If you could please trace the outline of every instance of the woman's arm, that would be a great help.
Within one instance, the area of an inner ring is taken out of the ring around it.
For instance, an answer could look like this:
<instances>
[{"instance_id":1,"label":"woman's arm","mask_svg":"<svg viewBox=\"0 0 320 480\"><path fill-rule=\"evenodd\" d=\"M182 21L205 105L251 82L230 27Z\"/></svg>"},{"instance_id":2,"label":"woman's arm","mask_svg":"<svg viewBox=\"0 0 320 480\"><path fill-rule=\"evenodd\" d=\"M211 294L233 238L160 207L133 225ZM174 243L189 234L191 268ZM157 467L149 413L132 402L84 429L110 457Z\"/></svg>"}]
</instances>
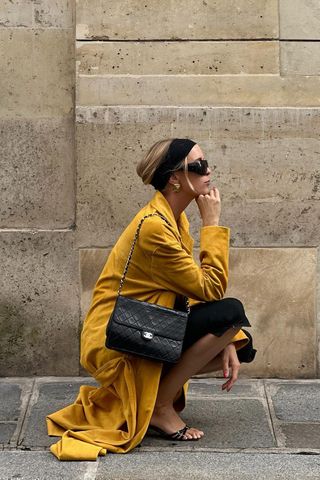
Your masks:
<instances>
[{"instance_id":1,"label":"woman's arm","mask_svg":"<svg viewBox=\"0 0 320 480\"><path fill-rule=\"evenodd\" d=\"M162 288L202 301L210 301L222 299L226 289L228 277L229 235L229 229L225 227L215 226L202 227L200 234L200 266L194 261L192 256L185 251L171 228L158 219L153 218L146 226L141 236L141 247L151 255L151 274L154 281Z\"/></svg>"}]
</instances>

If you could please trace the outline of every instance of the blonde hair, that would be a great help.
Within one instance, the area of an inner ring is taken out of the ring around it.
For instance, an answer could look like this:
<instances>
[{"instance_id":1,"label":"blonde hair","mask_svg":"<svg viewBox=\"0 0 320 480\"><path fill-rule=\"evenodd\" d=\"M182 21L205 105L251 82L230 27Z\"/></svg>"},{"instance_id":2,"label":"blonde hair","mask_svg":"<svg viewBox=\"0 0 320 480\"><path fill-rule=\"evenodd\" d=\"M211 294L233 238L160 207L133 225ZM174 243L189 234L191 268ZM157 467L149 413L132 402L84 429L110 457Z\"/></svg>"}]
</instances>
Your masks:
<instances>
[{"instance_id":1,"label":"blonde hair","mask_svg":"<svg viewBox=\"0 0 320 480\"><path fill-rule=\"evenodd\" d=\"M138 175L142 180L144 184L150 184L156 170L162 162L166 155L168 151L173 138L161 140L155 143L149 150L142 160L138 164L136 170Z\"/></svg>"},{"instance_id":2,"label":"blonde hair","mask_svg":"<svg viewBox=\"0 0 320 480\"><path fill-rule=\"evenodd\" d=\"M160 165L166 156L169 149L170 145L174 139L172 138L158 141L152 146L142 160L138 164L136 168L137 174L141 177L144 184L151 184L154 174L156 170ZM180 170L183 170L188 184L190 188L193 192L197 194L189 178L188 172L188 168L187 157L178 163L175 168L171 170L172 172Z\"/></svg>"}]
</instances>

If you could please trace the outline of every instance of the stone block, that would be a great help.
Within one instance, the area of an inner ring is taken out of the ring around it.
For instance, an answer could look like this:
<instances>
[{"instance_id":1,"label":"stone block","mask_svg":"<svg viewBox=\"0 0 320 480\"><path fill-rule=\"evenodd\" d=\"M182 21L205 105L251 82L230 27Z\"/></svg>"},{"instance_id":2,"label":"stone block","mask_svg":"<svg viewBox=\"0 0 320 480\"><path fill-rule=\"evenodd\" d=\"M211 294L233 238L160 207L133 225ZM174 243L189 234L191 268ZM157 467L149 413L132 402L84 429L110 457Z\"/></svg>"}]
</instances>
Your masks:
<instances>
[{"instance_id":1,"label":"stone block","mask_svg":"<svg viewBox=\"0 0 320 480\"><path fill-rule=\"evenodd\" d=\"M81 308L81 317L84 318L90 306L93 290L103 268L110 250L99 248L101 249L80 249L79 254L80 280Z\"/></svg>"},{"instance_id":2,"label":"stone block","mask_svg":"<svg viewBox=\"0 0 320 480\"><path fill-rule=\"evenodd\" d=\"M154 192L152 187L142 185L135 171L138 162L154 142L162 138L189 136L199 143L210 163L213 183L219 188L222 196L222 224L231 226L232 246L313 246L318 244L320 229L318 201L320 197L319 158L318 160L320 117L318 109L205 108L195 107L94 107L90 108L78 107L77 112L78 201L77 216L77 242L80 247L110 247L139 209L147 202ZM200 224L197 206L188 209L192 233L197 241Z\"/></svg>"},{"instance_id":3,"label":"stone block","mask_svg":"<svg viewBox=\"0 0 320 480\"><path fill-rule=\"evenodd\" d=\"M309 423L304 424L298 423L296 424L292 423L290 424L285 424L281 426L281 431L285 438L285 445L287 448L316 449L320 449L320 423L313 424Z\"/></svg>"},{"instance_id":4,"label":"stone block","mask_svg":"<svg viewBox=\"0 0 320 480\"><path fill-rule=\"evenodd\" d=\"M0 118L0 128L2 141L0 147L0 179L2 194L2 207L0 215L0 224L2 228L60 228L73 226L75 219L75 207L73 133L74 129L72 118L37 119L6 119Z\"/></svg>"},{"instance_id":5,"label":"stone block","mask_svg":"<svg viewBox=\"0 0 320 480\"><path fill-rule=\"evenodd\" d=\"M320 3L316 0L279 0L280 26L280 38L285 39L320 40Z\"/></svg>"},{"instance_id":6,"label":"stone block","mask_svg":"<svg viewBox=\"0 0 320 480\"><path fill-rule=\"evenodd\" d=\"M199 378L189 381L188 397L206 398L205 397L211 398L216 397L222 398L226 397L226 392L221 389L222 384L226 381L222 378L220 379L210 378ZM261 380L242 380L238 382L233 386L231 391L227 393L227 398L231 398L235 397L240 398L264 398L264 387Z\"/></svg>"},{"instance_id":7,"label":"stone block","mask_svg":"<svg viewBox=\"0 0 320 480\"><path fill-rule=\"evenodd\" d=\"M258 350L254 362L242 365L240 374L260 377L301 378L315 377L316 373L316 353L314 345L316 322L316 313L315 309L316 291L315 275L316 263L316 249L288 248L267 249L243 248L239 249L231 249L229 285L225 297L235 297L242 301L252 327L250 331L254 339L254 346Z\"/></svg>"},{"instance_id":8,"label":"stone block","mask_svg":"<svg viewBox=\"0 0 320 480\"><path fill-rule=\"evenodd\" d=\"M266 0L259 3L255 3L248 0L229 0L205 1L200 4L189 0L182 0L177 8L176 4L170 0L144 3L138 0L119 0L116 5L106 1L96 0L78 0L77 5L77 39L90 39L94 40L103 39L109 40L148 39L209 39L274 38L278 36L278 9L277 0Z\"/></svg>"},{"instance_id":9,"label":"stone block","mask_svg":"<svg viewBox=\"0 0 320 480\"><path fill-rule=\"evenodd\" d=\"M318 249L317 273L316 279L317 289L317 300L316 307L317 311L316 330L317 339L316 341L317 359L318 371L320 371L320 254L320 249Z\"/></svg>"},{"instance_id":10,"label":"stone block","mask_svg":"<svg viewBox=\"0 0 320 480\"><path fill-rule=\"evenodd\" d=\"M12 423L0 423L0 445L5 445L10 443L10 439L11 439L16 429L16 423L14 423L10 422Z\"/></svg>"},{"instance_id":11,"label":"stone block","mask_svg":"<svg viewBox=\"0 0 320 480\"><path fill-rule=\"evenodd\" d=\"M47 447L59 440L55 437L48 437L45 419L48 414L53 413L70 404L74 403L78 395L80 385L97 385L95 381L91 379L84 379L78 382L73 379L69 381L63 381L50 382L36 385L36 395L34 395L29 415L27 419L27 425L20 443L25 447Z\"/></svg>"},{"instance_id":12,"label":"stone block","mask_svg":"<svg viewBox=\"0 0 320 480\"><path fill-rule=\"evenodd\" d=\"M74 21L74 2L71 0L38 0L34 1L16 0L2 0L0 7L0 27L23 27L46 28L72 28Z\"/></svg>"},{"instance_id":13,"label":"stone block","mask_svg":"<svg viewBox=\"0 0 320 480\"><path fill-rule=\"evenodd\" d=\"M7 383L0 381L0 422L9 421L17 421L20 413L21 397L22 390L20 385Z\"/></svg>"},{"instance_id":14,"label":"stone block","mask_svg":"<svg viewBox=\"0 0 320 480\"><path fill-rule=\"evenodd\" d=\"M281 71L281 75L320 75L320 42L296 42L292 41L288 42L283 41L280 45Z\"/></svg>"},{"instance_id":15,"label":"stone block","mask_svg":"<svg viewBox=\"0 0 320 480\"><path fill-rule=\"evenodd\" d=\"M254 41L250 42L240 41L225 42L217 41L167 42L85 42L77 41L77 50L78 74L84 75L126 74L145 75L208 74L214 75L224 74L274 74L279 72L279 43L275 41L266 42L262 41Z\"/></svg>"},{"instance_id":16,"label":"stone block","mask_svg":"<svg viewBox=\"0 0 320 480\"><path fill-rule=\"evenodd\" d=\"M274 442L268 419L268 412L264 407L262 402L258 400L247 400L238 398L234 399L222 400L200 399L189 401L186 408L183 413L184 421L189 425L195 426L205 432L205 436L201 440L201 448L259 448L272 447ZM142 446L152 446L156 448L168 446L169 442L155 433L144 438ZM170 444L175 444L175 448L179 450L179 445L184 445L184 443L171 441Z\"/></svg>"},{"instance_id":17,"label":"stone block","mask_svg":"<svg viewBox=\"0 0 320 480\"><path fill-rule=\"evenodd\" d=\"M312 382L308 383L304 382L302 383L289 383L283 384L271 383L266 385L270 393L275 413L277 419L283 422L290 422L295 423L302 422L306 422L310 423L315 422L320 422L320 382Z\"/></svg>"},{"instance_id":18,"label":"stone block","mask_svg":"<svg viewBox=\"0 0 320 480\"><path fill-rule=\"evenodd\" d=\"M63 462L59 462L53 455L47 452L4 451L0 453L0 478L4 480L22 479L23 480L83 480L94 480L96 476L86 473L91 471L92 462L71 462L67 461Z\"/></svg>"},{"instance_id":19,"label":"stone block","mask_svg":"<svg viewBox=\"0 0 320 480\"><path fill-rule=\"evenodd\" d=\"M0 27L28 27L32 26L33 22L33 6L31 2L27 2L24 0L2 0L0 7Z\"/></svg>"},{"instance_id":20,"label":"stone block","mask_svg":"<svg viewBox=\"0 0 320 480\"><path fill-rule=\"evenodd\" d=\"M103 106L118 105L154 105L165 106L169 105L204 106L222 106L309 107L318 107L320 103L318 95L320 84L320 77L312 76L304 76L282 77L275 75L174 75L150 75L146 76L136 75L115 75L103 76L81 75L78 80L77 95L77 104L83 106L90 106L99 105Z\"/></svg>"},{"instance_id":21,"label":"stone block","mask_svg":"<svg viewBox=\"0 0 320 480\"><path fill-rule=\"evenodd\" d=\"M76 479L81 480L126 480L141 480L142 476L146 480L158 480L163 477L178 480L192 480L197 477L203 480L253 480L257 478L263 478L267 480L295 480L299 478L306 478L310 480L318 480L319 476L318 455L280 454L275 455L256 453L222 453L194 451L176 452L171 449L160 452L142 452L138 449L127 455L108 455L95 462L60 462L47 452L4 451L0 453L0 478L8 480L23 478L23 480L72 480Z\"/></svg>"},{"instance_id":22,"label":"stone block","mask_svg":"<svg viewBox=\"0 0 320 480\"><path fill-rule=\"evenodd\" d=\"M44 28L73 28L75 20L75 4L74 0L37 0L33 7L34 25L35 27Z\"/></svg>"},{"instance_id":23,"label":"stone block","mask_svg":"<svg viewBox=\"0 0 320 480\"><path fill-rule=\"evenodd\" d=\"M3 73L0 77L0 87L2 98L0 109L0 117L42 117L53 117L71 114L73 107L74 69L74 51L73 30L45 29L29 29L5 28L0 30L0 49L2 56Z\"/></svg>"},{"instance_id":24,"label":"stone block","mask_svg":"<svg viewBox=\"0 0 320 480\"><path fill-rule=\"evenodd\" d=\"M78 348L79 320L78 295L78 267L73 249L73 232L69 231L41 232L27 231L2 231L1 236L1 263L3 272L0 296L0 336L1 340L0 361L0 376L63 375L77 375L79 371L78 364L79 352Z\"/></svg>"},{"instance_id":25,"label":"stone block","mask_svg":"<svg viewBox=\"0 0 320 480\"><path fill-rule=\"evenodd\" d=\"M277 454L275 455L256 453L241 453L237 452L227 453L201 452L188 451L184 452L176 452L166 450L165 452L138 452L134 454L121 456L117 455L110 455L107 462L102 459L99 465L96 480L105 480L106 476L110 480L123 479L140 480L142 471L144 480L157 480L164 476L171 479L180 480L192 480L197 477L203 480L253 480L259 478L270 480L295 480L299 478L308 478L308 480L318 480L319 474L318 455Z\"/></svg>"}]
</instances>

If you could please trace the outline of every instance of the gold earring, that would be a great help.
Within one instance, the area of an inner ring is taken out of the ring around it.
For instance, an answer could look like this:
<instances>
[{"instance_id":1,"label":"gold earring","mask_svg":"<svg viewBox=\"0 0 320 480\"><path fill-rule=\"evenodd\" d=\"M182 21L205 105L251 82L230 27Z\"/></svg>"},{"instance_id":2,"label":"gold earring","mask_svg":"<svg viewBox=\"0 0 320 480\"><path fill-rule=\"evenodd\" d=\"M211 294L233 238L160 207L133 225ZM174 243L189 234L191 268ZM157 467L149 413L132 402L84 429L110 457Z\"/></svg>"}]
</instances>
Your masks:
<instances>
[{"instance_id":1,"label":"gold earring","mask_svg":"<svg viewBox=\"0 0 320 480\"><path fill-rule=\"evenodd\" d=\"M174 183L173 186L173 192L178 193L180 191L181 187L182 186L178 183Z\"/></svg>"}]
</instances>

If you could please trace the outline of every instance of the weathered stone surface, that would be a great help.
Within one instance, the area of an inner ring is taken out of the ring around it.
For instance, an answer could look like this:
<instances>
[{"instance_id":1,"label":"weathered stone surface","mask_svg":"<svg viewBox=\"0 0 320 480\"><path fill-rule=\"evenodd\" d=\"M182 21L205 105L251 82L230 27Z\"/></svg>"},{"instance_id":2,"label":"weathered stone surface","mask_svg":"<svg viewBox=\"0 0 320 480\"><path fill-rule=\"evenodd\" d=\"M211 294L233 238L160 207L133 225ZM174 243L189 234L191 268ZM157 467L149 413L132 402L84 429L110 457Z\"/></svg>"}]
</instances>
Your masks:
<instances>
[{"instance_id":1,"label":"weathered stone surface","mask_svg":"<svg viewBox=\"0 0 320 480\"><path fill-rule=\"evenodd\" d=\"M37 1L33 8L34 21L34 25L43 28L72 28L74 24L75 18L75 4L74 0L55 0L53 3L52 0L37 0Z\"/></svg>"},{"instance_id":2,"label":"weathered stone surface","mask_svg":"<svg viewBox=\"0 0 320 480\"><path fill-rule=\"evenodd\" d=\"M82 382L76 382L72 379L68 382L50 382L36 385L37 391L37 395L34 399L29 418L27 420L27 426L20 444L29 447L46 447L58 441L58 437L48 437L45 419L48 414L53 413L75 402L79 392L80 385L97 385L93 379L86 379Z\"/></svg>"},{"instance_id":3,"label":"weathered stone surface","mask_svg":"<svg viewBox=\"0 0 320 480\"><path fill-rule=\"evenodd\" d=\"M0 30L0 49L2 56L3 73L0 77L0 88L1 94L0 117L51 117L70 114L73 108L74 56L73 30L46 29L44 30L30 29L5 28Z\"/></svg>"},{"instance_id":4,"label":"weathered stone surface","mask_svg":"<svg viewBox=\"0 0 320 480\"><path fill-rule=\"evenodd\" d=\"M161 3L155 2L144 3L138 0L119 0L116 5L107 1L95 0L79 0L77 4L77 39L176 39L181 38L185 39L258 38L273 38L278 36L278 23L277 0L266 0L259 4L246 0L228 0L206 1L199 4L189 0L182 0L177 8L176 4L169 0L162 0Z\"/></svg>"},{"instance_id":5,"label":"weathered stone surface","mask_svg":"<svg viewBox=\"0 0 320 480\"><path fill-rule=\"evenodd\" d=\"M320 75L320 42L281 42L281 75Z\"/></svg>"},{"instance_id":6,"label":"weathered stone surface","mask_svg":"<svg viewBox=\"0 0 320 480\"><path fill-rule=\"evenodd\" d=\"M74 126L71 118L51 119L2 119L0 121L1 142L0 149L0 179L2 195L2 206L0 214L0 224L2 228L19 228L23 227L54 228L69 227L73 225L75 220L74 162L73 139Z\"/></svg>"},{"instance_id":7,"label":"weathered stone surface","mask_svg":"<svg viewBox=\"0 0 320 480\"><path fill-rule=\"evenodd\" d=\"M32 14L33 6L31 2L27 2L24 0L14 0L16 1L8 0L2 0L0 7L0 27L6 27L10 26L19 27L27 27L33 25L33 16Z\"/></svg>"},{"instance_id":8,"label":"weathered stone surface","mask_svg":"<svg viewBox=\"0 0 320 480\"><path fill-rule=\"evenodd\" d=\"M80 249L79 254L80 278L81 312L81 317L83 321L90 306L93 290L107 259L110 250L101 248L99 249Z\"/></svg>"},{"instance_id":9,"label":"weathered stone surface","mask_svg":"<svg viewBox=\"0 0 320 480\"><path fill-rule=\"evenodd\" d=\"M12 384L1 381L0 384L0 421L18 421L20 411L21 399L21 386L17 384Z\"/></svg>"},{"instance_id":10,"label":"weathered stone surface","mask_svg":"<svg viewBox=\"0 0 320 480\"><path fill-rule=\"evenodd\" d=\"M109 455L101 458L96 462L60 462L47 452L4 451L0 453L0 478L4 479L43 480L89 480L123 480L127 479L134 480L158 480L163 477L178 480L192 480L197 477L203 480L212 480L216 478L220 480L253 480L259 478L263 478L267 480L297 480L297 478L306 478L310 480L319 480L319 455L280 454L275 455L256 453L242 453L184 452L176 452L171 449L161 452L142 452L138 449L127 455Z\"/></svg>"},{"instance_id":11,"label":"weathered stone surface","mask_svg":"<svg viewBox=\"0 0 320 480\"><path fill-rule=\"evenodd\" d=\"M318 372L320 371L320 249L318 249L317 273L316 275L317 295L317 299L316 308L317 312L316 325L316 337L315 345L317 358Z\"/></svg>"},{"instance_id":12,"label":"weathered stone surface","mask_svg":"<svg viewBox=\"0 0 320 480\"><path fill-rule=\"evenodd\" d=\"M162 453L158 452L138 452L131 455L113 455L105 459L101 459L96 480L105 480L106 476L110 480L120 479L140 480L142 472L144 480L157 480L163 477L178 480L192 480L197 477L203 480L253 480L257 479L274 480L296 480L300 478L308 478L308 480L318 480L319 472L318 456L314 455L307 456L282 454L276 455L260 454L256 452L252 454L230 453L232 454L201 452L177 452L167 451Z\"/></svg>"},{"instance_id":13,"label":"weathered stone surface","mask_svg":"<svg viewBox=\"0 0 320 480\"><path fill-rule=\"evenodd\" d=\"M247 42L243 41L221 42L208 41L204 43L199 41L185 42L79 42L77 44L77 59L79 66L78 70L79 74L93 75L114 74L154 75L159 74L210 74L214 75L225 74L270 74L279 72L279 42L269 42L257 41Z\"/></svg>"},{"instance_id":14,"label":"weathered stone surface","mask_svg":"<svg viewBox=\"0 0 320 480\"><path fill-rule=\"evenodd\" d=\"M319 213L318 200L311 201L301 200L286 200L277 202L277 198L281 197L281 193L273 197L260 200L242 201L236 197L229 201L226 199L223 206L223 212L221 218L221 224L231 226L232 234L231 244L237 246L245 245L250 246L259 245L263 246L282 245L293 246L316 245L319 234ZM311 217L316 220L317 224L310 224Z\"/></svg>"},{"instance_id":15,"label":"weathered stone surface","mask_svg":"<svg viewBox=\"0 0 320 480\"><path fill-rule=\"evenodd\" d=\"M234 397L243 398L264 398L264 387L261 380L245 380L241 379L241 382L236 382L226 397L226 392L221 389L222 384L226 381L222 378L221 379L209 378L198 378L190 381L189 383L188 396L202 398L206 397L210 398L215 397L230 398Z\"/></svg>"},{"instance_id":16,"label":"weathered stone surface","mask_svg":"<svg viewBox=\"0 0 320 480\"><path fill-rule=\"evenodd\" d=\"M320 383L308 383L304 382L302 383L294 383L280 384L276 383L266 384L270 392L276 417L283 422L320 422Z\"/></svg>"},{"instance_id":17,"label":"weathered stone surface","mask_svg":"<svg viewBox=\"0 0 320 480\"><path fill-rule=\"evenodd\" d=\"M51 454L47 452L28 452L20 451L12 452L10 451L0 452L0 476L1 480L11 480L15 479L30 480L72 480L76 479L81 480L95 480L95 475L86 474L92 470L92 462L60 462Z\"/></svg>"},{"instance_id":18,"label":"weathered stone surface","mask_svg":"<svg viewBox=\"0 0 320 480\"><path fill-rule=\"evenodd\" d=\"M298 378L313 377L316 373L316 354L314 346L316 314L315 308L316 292L315 274L316 264L316 249L279 248L275 249L232 249L230 256L230 268L229 285L226 296L235 297L243 302L247 315L252 327L250 331L254 339L254 346L258 350L254 362L242 365L240 373L255 376L289 378Z\"/></svg>"},{"instance_id":19,"label":"weathered stone surface","mask_svg":"<svg viewBox=\"0 0 320 480\"><path fill-rule=\"evenodd\" d=\"M34 1L16 0L2 0L0 7L0 27L10 27L61 28L70 28L73 26L74 18L74 2L71 0L38 0Z\"/></svg>"},{"instance_id":20,"label":"weathered stone surface","mask_svg":"<svg viewBox=\"0 0 320 480\"><path fill-rule=\"evenodd\" d=\"M318 0L279 0L280 26L280 39L320 39L320 5Z\"/></svg>"},{"instance_id":21,"label":"weathered stone surface","mask_svg":"<svg viewBox=\"0 0 320 480\"><path fill-rule=\"evenodd\" d=\"M73 232L62 231L50 232L14 232L1 232L1 263L3 273L0 294L0 325L1 339L0 362L0 374L9 376L38 375L44 374L49 375L78 374L78 344L79 322L77 264L73 248Z\"/></svg>"},{"instance_id":22,"label":"weathered stone surface","mask_svg":"<svg viewBox=\"0 0 320 480\"><path fill-rule=\"evenodd\" d=\"M231 226L233 246L317 246L320 233L319 204L320 192L319 161L319 139L320 117L318 109L262 109L141 107L78 108L77 143L78 171L78 197L77 244L82 247L98 246L108 247L113 244L129 221L154 193L153 187L143 187L135 171L136 165L150 146L161 138L189 136L199 142L213 170L213 184L217 185L222 195L222 224ZM197 241L200 222L197 206L188 210L193 234Z\"/></svg>"},{"instance_id":23,"label":"weathered stone surface","mask_svg":"<svg viewBox=\"0 0 320 480\"><path fill-rule=\"evenodd\" d=\"M222 448L260 448L273 446L274 442L268 421L268 414L264 407L262 402L258 400L246 400L238 398L230 400L193 399L189 401L183 415L184 421L189 425L195 426L205 432L205 436L201 440L201 447ZM168 440L161 437L156 433L144 438L142 446L150 446L159 447L168 446ZM184 443L171 441L177 446L174 448L184 447Z\"/></svg>"},{"instance_id":24,"label":"weathered stone surface","mask_svg":"<svg viewBox=\"0 0 320 480\"><path fill-rule=\"evenodd\" d=\"M3 445L9 444L10 440L12 437L14 433L16 428L16 424L14 423L0 423L0 444L5 444Z\"/></svg>"},{"instance_id":25,"label":"weathered stone surface","mask_svg":"<svg viewBox=\"0 0 320 480\"><path fill-rule=\"evenodd\" d=\"M320 87L320 78L313 76L282 77L270 75L232 75L228 76L212 75L168 75L132 76L124 75L96 76L79 76L77 95L77 104L90 106L97 105L147 105L232 106L256 106L279 107L292 106L296 107L319 106L318 92Z\"/></svg>"},{"instance_id":26,"label":"weathered stone surface","mask_svg":"<svg viewBox=\"0 0 320 480\"><path fill-rule=\"evenodd\" d=\"M304 424L298 423L294 423L290 424L285 424L281 426L281 430L285 437L285 446L291 448L303 448L320 449L320 423L311 424L311 423Z\"/></svg>"}]
</instances>

